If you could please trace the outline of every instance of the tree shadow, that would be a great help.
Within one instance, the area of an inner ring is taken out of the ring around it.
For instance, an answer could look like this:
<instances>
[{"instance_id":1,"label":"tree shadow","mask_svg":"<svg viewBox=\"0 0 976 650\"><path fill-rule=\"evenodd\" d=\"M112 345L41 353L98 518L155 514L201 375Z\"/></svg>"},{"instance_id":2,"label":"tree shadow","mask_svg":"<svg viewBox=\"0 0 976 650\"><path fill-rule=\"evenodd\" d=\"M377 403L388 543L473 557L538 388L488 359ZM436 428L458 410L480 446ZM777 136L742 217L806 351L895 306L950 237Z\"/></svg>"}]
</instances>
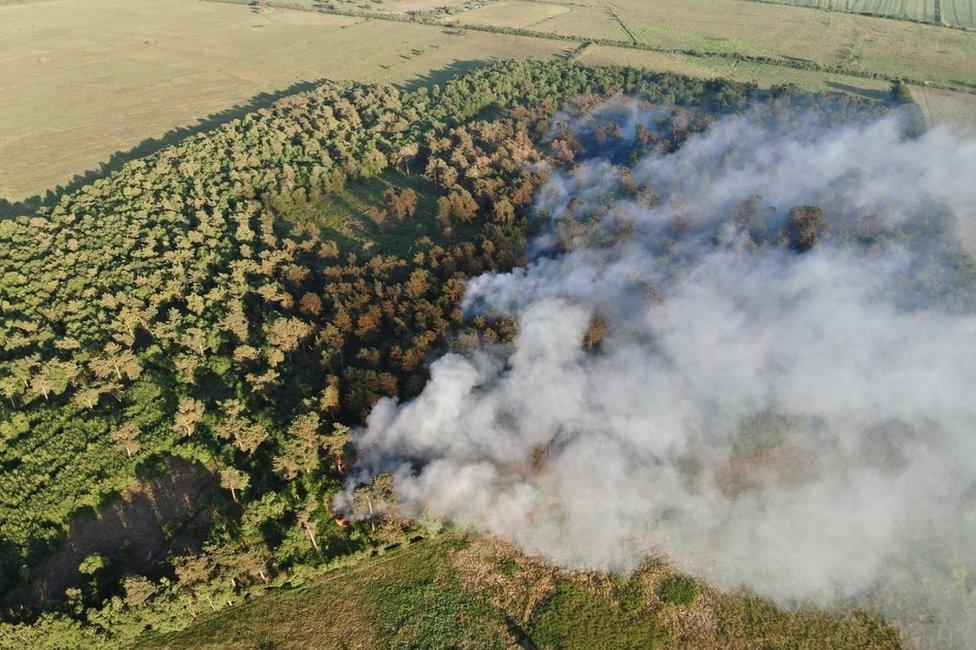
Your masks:
<instances>
[{"instance_id":1,"label":"tree shadow","mask_svg":"<svg viewBox=\"0 0 976 650\"><path fill-rule=\"evenodd\" d=\"M97 168L76 175L69 181L45 192L16 202L0 197L0 218L34 214L41 208L53 206L65 195L121 169L128 162L153 154L190 136L217 128L223 124L270 105L287 96L311 89L326 81L322 78L317 80L297 82L281 90L260 93L252 97L246 102L212 114L198 120L195 124L173 128L158 138L147 138L132 148L114 153Z\"/></svg>"},{"instance_id":2,"label":"tree shadow","mask_svg":"<svg viewBox=\"0 0 976 650\"><path fill-rule=\"evenodd\" d=\"M110 498L100 507L80 510L74 514L63 536L44 559L31 565L25 580L4 595L3 606L11 611L29 611L45 604L62 600L67 587L78 585L84 578L78 568L82 560L94 553L110 558L113 572L121 575L132 572L155 577L159 575L169 557L198 552L207 536L213 517L212 497L218 492L218 479L210 470L199 464L167 455L143 468L138 474L136 486Z\"/></svg>"},{"instance_id":3,"label":"tree shadow","mask_svg":"<svg viewBox=\"0 0 976 650\"><path fill-rule=\"evenodd\" d=\"M456 60L444 67L423 74L419 74L405 82L399 84L404 90L412 92L421 88L444 84L452 79L493 63L491 59L473 59L469 60Z\"/></svg>"},{"instance_id":4,"label":"tree shadow","mask_svg":"<svg viewBox=\"0 0 976 650\"><path fill-rule=\"evenodd\" d=\"M840 91L877 101L884 102L889 98L889 91L882 89L866 88L838 82L830 81L826 81L824 84L834 90Z\"/></svg>"},{"instance_id":5,"label":"tree shadow","mask_svg":"<svg viewBox=\"0 0 976 650\"><path fill-rule=\"evenodd\" d=\"M443 84L450 80L478 69L507 59L503 58L492 57L483 59L474 59L456 60L445 66L414 77L397 85L407 91L414 91L420 88ZM591 43L587 42L575 47L569 47L553 54L553 59L570 60Z\"/></svg>"}]
</instances>

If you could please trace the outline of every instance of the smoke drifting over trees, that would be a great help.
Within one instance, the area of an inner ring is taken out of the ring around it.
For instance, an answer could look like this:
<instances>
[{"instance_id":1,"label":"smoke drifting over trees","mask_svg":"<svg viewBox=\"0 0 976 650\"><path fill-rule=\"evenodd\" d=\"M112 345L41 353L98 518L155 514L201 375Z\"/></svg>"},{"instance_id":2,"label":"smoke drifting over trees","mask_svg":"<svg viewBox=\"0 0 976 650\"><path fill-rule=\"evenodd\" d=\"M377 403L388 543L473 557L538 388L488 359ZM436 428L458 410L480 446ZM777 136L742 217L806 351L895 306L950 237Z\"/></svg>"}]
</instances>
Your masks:
<instances>
[{"instance_id":1,"label":"smoke drifting over trees","mask_svg":"<svg viewBox=\"0 0 976 650\"><path fill-rule=\"evenodd\" d=\"M404 404L383 398L356 439L362 472L391 471L401 506L499 534L567 566L629 570L650 553L663 555L682 569L722 588L745 587L782 604L829 604L858 599L956 643L976 631L973 583L976 572L976 264L976 187L947 180L976 176L976 142L941 129L909 138L898 116L855 122L815 113L783 118L765 107L721 120L674 148L654 140L661 114L622 100L603 112L628 117L603 130L566 116L550 135L567 168L554 170L536 198L536 214L547 222L528 268L478 277L469 284L464 304L470 313L510 315L519 323L515 344L439 358L422 395ZM653 145L625 166L620 140ZM918 623L921 610L932 612L932 624Z\"/></svg>"}]
</instances>

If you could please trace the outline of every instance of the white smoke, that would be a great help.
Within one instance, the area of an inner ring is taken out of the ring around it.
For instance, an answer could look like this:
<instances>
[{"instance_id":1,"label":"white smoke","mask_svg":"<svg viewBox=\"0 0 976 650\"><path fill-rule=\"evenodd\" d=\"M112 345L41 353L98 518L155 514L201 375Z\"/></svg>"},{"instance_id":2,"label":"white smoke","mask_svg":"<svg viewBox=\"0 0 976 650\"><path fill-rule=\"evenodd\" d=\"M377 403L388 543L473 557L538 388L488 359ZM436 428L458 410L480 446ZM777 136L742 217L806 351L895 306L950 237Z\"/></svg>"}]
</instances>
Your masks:
<instances>
[{"instance_id":1,"label":"white smoke","mask_svg":"<svg viewBox=\"0 0 976 650\"><path fill-rule=\"evenodd\" d=\"M827 128L813 114L778 120L758 111L721 120L670 155L652 154L635 164L630 176L606 160L589 159L572 172L556 173L538 195L537 212L553 220L553 228L536 243L545 253L524 269L476 278L469 284L465 308L512 315L519 325L513 346L445 356L434 363L424 393L408 403L380 400L356 442L362 467L393 472L397 494L409 513L424 511L501 535L567 566L627 570L651 552L665 556L682 569L722 588L744 587L783 604L829 604L863 597L897 608L921 606L932 612L942 638L960 644L976 630L976 605L971 593L976 563L976 279L971 254L976 213L976 141L942 129L906 139L896 116ZM822 207L828 232L814 249L800 254L784 245L781 235L789 208L802 204ZM570 218L581 224L570 252L557 252L555 233ZM606 327L606 336L592 349L583 344L595 314Z\"/></svg>"}]
</instances>

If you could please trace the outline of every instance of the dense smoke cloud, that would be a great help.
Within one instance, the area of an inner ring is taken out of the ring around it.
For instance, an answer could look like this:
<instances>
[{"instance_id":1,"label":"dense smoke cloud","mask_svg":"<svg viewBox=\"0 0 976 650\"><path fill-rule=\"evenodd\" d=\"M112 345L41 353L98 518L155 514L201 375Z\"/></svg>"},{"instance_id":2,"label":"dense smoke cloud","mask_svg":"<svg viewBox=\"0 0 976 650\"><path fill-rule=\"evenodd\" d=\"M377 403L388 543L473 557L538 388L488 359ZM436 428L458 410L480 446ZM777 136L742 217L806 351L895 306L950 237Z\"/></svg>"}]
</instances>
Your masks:
<instances>
[{"instance_id":1,"label":"dense smoke cloud","mask_svg":"<svg viewBox=\"0 0 976 650\"><path fill-rule=\"evenodd\" d=\"M618 151L592 156L569 172L555 172L538 194L535 212L551 224L534 245L535 257L526 269L474 278L465 297L466 310L514 316L520 333L513 345L441 357L423 394L404 404L381 400L356 440L362 468L394 473L397 494L405 507L499 534L567 566L628 570L652 552L720 588L744 587L784 605L837 603L859 597L911 619L917 606L932 610L939 635L976 633L972 578L976 562L976 287L972 259L976 203L976 179L976 142L941 129L907 138L898 116L830 126L818 112L781 118L759 107L746 115L723 118L670 154L651 153L625 170ZM792 241L789 211L803 205L820 207L826 228L810 251ZM634 104L624 103L605 110L630 116L622 137L633 138L633 125L660 123L660 114L633 115Z\"/></svg>"}]
</instances>

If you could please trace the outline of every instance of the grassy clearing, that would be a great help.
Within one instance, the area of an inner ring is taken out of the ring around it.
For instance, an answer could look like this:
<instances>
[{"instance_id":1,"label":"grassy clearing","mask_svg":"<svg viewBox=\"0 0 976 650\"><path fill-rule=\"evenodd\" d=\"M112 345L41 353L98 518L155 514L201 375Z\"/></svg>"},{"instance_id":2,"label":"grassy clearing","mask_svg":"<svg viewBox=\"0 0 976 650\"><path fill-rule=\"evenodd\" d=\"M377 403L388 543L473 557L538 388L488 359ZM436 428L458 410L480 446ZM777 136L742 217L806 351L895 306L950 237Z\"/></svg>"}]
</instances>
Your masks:
<instances>
[{"instance_id":1,"label":"grassy clearing","mask_svg":"<svg viewBox=\"0 0 976 650\"><path fill-rule=\"evenodd\" d=\"M354 566L337 570L295 589L277 592L208 618L189 630L145 642L143 648L277 648L338 647L361 648L394 647L455 648L500 648L509 633L504 620L487 602L465 591L450 571L449 557L453 550L468 543L457 538L445 538L434 542L420 542Z\"/></svg>"},{"instance_id":2,"label":"grassy clearing","mask_svg":"<svg viewBox=\"0 0 976 650\"><path fill-rule=\"evenodd\" d=\"M443 7L458 7L471 3L471 0L379 0L378 2L374 0L352 0L358 5L368 6L372 10L376 10L385 11L393 13L404 13L414 11L431 11L439 9Z\"/></svg>"},{"instance_id":3,"label":"grassy clearing","mask_svg":"<svg viewBox=\"0 0 976 650\"><path fill-rule=\"evenodd\" d=\"M299 205L281 215L287 221L306 221L311 218L319 227L325 238L335 240L351 252L370 250L407 257L419 238L426 236L436 241L445 240L436 221L436 189L419 174L408 175L396 170L389 170L379 176L365 181L351 181L340 193L316 203ZM417 215L400 222L389 219L380 225L375 223L368 217L368 210L384 206L384 192L389 188L398 189L411 188L417 195ZM470 238L472 228L458 228L454 238L461 239Z\"/></svg>"},{"instance_id":4,"label":"grassy clearing","mask_svg":"<svg viewBox=\"0 0 976 650\"><path fill-rule=\"evenodd\" d=\"M140 648L260 648L355 647L494 648L498 647L579 648L725 647L730 648L783 647L809 648L820 647L899 648L897 633L874 616L803 611L784 613L763 600L741 594L716 594L660 564L647 564L631 577L609 577L601 574L564 572L525 556L493 539L440 535L325 574L295 588L276 591L223 612L202 618L190 629L145 641Z\"/></svg>"},{"instance_id":5,"label":"grassy clearing","mask_svg":"<svg viewBox=\"0 0 976 650\"><path fill-rule=\"evenodd\" d=\"M0 153L0 198L18 200L70 181L73 176L95 168L114 153L128 151L147 139L162 138L173 128L194 126L207 115L218 114L208 125L236 116L235 106L259 106L271 102L266 94L323 78L402 82L412 86L448 76L491 60L515 57L550 57L571 49L572 44L506 35L451 30L426 25L380 21L297 11L275 10L266 14L252 12L249 7L182 0L131 0L121 4L110 0L58 0L0 7Z\"/></svg>"}]
</instances>

